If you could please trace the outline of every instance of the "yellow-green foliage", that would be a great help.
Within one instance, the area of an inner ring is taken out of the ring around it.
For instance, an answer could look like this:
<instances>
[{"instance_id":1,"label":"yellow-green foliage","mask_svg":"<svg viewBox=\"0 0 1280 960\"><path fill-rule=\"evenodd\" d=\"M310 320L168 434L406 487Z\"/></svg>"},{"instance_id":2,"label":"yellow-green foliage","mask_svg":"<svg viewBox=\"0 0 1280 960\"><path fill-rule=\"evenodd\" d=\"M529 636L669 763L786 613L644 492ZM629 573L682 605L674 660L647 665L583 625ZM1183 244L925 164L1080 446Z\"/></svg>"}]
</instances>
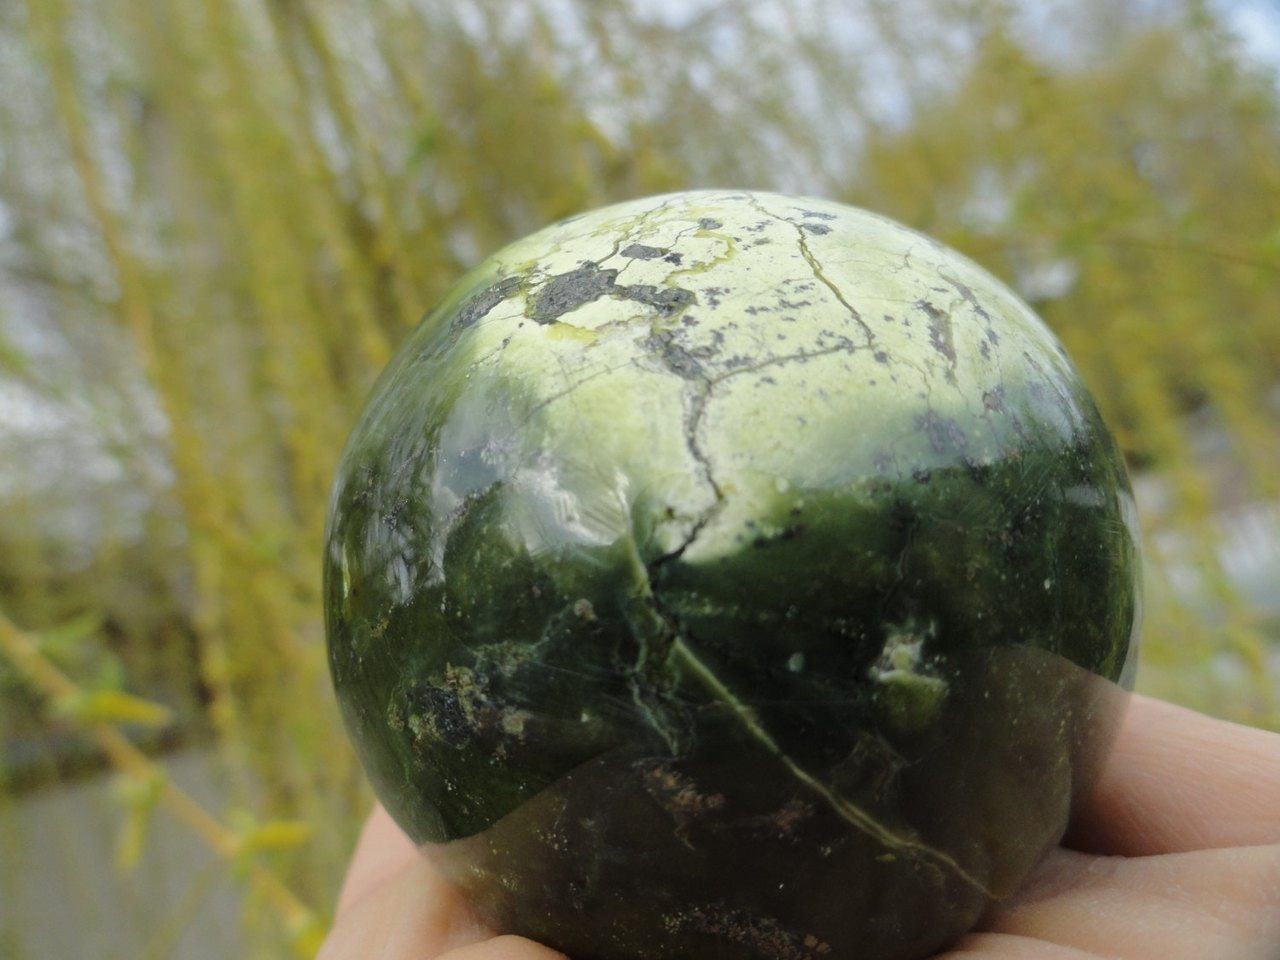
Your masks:
<instances>
[{"instance_id":1,"label":"yellow-green foliage","mask_svg":"<svg viewBox=\"0 0 1280 960\"><path fill-rule=\"evenodd\" d=\"M146 745L205 738L227 773L232 809L216 811L212 844L238 868L268 871L261 914L285 914L304 953L332 896L367 798L329 696L318 600L319 547L330 472L363 395L401 337L469 264L507 240L553 219L611 200L691 186L753 186L829 196L885 212L960 248L1021 289L1069 346L1139 477L1150 558L1143 682L1151 690L1237 719L1280 727L1276 612L1252 603L1222 565L1222 519L1247 506L1276 522L1280 435L1280 81L1244 55L1201 2L1021 4L991 0L720 2L666 20L645 3L481 0L22 0L0 4L0 483L0 613L17 626L0 652L0 722L5 744L36 744L38 760L8 769L9 789L75 773L67 758L120 760L95 737L120 727ZM121 864L135 863L152 807L173 803L152 768L135 768L123 793ZM54 754L51 735L84 733L86 749ZM264 956L277 941L270 922L258 924Z\"/></svg>"}]
</instances>

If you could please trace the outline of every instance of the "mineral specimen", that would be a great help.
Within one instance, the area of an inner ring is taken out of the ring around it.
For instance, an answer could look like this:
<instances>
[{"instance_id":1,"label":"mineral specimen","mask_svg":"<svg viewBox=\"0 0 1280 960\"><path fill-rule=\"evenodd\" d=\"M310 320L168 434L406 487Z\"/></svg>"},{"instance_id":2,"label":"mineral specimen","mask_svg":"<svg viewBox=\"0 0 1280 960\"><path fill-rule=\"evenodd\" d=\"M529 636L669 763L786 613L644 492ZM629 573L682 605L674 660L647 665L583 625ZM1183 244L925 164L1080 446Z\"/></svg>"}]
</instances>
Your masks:
<instances>
[{"instance_id":1,"label":"mineral specimen","mask_svg":"<svg viewBox=\"0 0 1280 960\"><path fill-rule=\"evenodd\" d=\"M580 960L923 958L974 924L991 903L1012 893L1063 829L1113 733L1136 644L1138 551L1132 500L1119 453L1060 345L1023 303L971 261L887 219L832 202L753 192L690 192L638 200L567 219L506 248L468 275L412 336L382 377L342 459L332 504L324 569L332 679L356 748L385 807L496 929L538 938Z\"/></svg>"}]
</instances>

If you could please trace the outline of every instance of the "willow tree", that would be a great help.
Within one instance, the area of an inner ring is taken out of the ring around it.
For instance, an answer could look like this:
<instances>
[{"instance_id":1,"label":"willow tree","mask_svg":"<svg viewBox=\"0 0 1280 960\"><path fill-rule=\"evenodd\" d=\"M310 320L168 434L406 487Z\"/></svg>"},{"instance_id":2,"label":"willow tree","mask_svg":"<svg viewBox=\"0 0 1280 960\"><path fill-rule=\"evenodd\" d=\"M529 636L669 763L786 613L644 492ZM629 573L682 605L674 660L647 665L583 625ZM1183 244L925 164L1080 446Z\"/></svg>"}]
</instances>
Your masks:
<instances>
[{"instance_id":1,"label":"willow tree","mask_svg":"<svg viewBox=\"0 0 1280 960\"><path fill-rule=\"evenodd\" d=\"M1222 519L1243 508L1274 511L1280 362L1280 97L1275 74L1247 61L1221 21L1196 2L1021 4L1000 0L724 0L695 5L477 0L26 0L0 6L0 87L0 172L0 626L0 704L9 794L123 759L134 788L124 814L134 838L163 766L139 767L100 739L119 727L154 753L197 740L213 748L228 794L202 835L222 853L270 872L249 901L289 915L304 951L329 901L366 798L327 692L318 597L319 543L329 480L341 442L374 376L415 321L469 265L507 240L556 218L612 200L686 187L741 185L832 196L890 214L969 253L1031 298L1068 346L1121 438L1143 494L1151 565L1144 680L1152 689L1234 717L1278 726L1275 615L1244 590L1221 548ZM282 949L272 922L253 925L264 956Z\"/></svg>"}]
</instances>

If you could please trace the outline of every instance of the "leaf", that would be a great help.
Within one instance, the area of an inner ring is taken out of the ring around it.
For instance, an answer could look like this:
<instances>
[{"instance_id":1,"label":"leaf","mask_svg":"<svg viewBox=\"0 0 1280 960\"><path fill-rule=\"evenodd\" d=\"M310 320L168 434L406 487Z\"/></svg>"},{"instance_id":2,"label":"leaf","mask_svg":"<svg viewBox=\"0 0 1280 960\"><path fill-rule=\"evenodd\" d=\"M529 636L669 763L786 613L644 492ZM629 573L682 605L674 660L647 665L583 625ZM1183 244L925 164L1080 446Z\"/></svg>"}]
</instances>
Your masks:
<instances>
[{"instance_id":1,"label":"leaf","mask_svg":"<svg viewBox=\"0 0 1280 960\"><path fill-rule=\"evenodd\" d=\"M166 706L119 690L98 690L94 691L83 691L56 700L52 707L53 716L81 723L133 724L151 728L164 726L172 720L172 711Z\"/></svg>"},{"instance_id":2,"label":"leaf","mask_svg":"<svg viewBox=\"0 0 1280 960\"><path fill-rule=\"evenodd\" d=\"M114 793L116 799L125 806L125 815L117 839L115 855L117 867L127 874L135 869L140 860L148 828L162 795L165 778L163 774L157 771L145 779L128 777L117 783Z\"/></svg>"},{"instance_id":3,"label":"leaf","mask_svg":"<svg viewBox=\"0 0 1280 960\"><path fill-rule=\"evenodd\" d=\"M150 821L150 812L131 807L126 813L117 838L115 857L117 868L126 874L135 870L140 860L148 825Z\"/></svg>"},{"instance_id":4,"label":"leaf","mask_svg":"<svg viewBox=\"0 0 1280 960\"><path fill-rule=\"evenodd\" d=\"M80 645L96 636L102 630L103 618L100 613L91 611L83 613L55 627L41 631L36 634L37 644L42 651L59 661L65 661L75 657Z\"/></svg>"},{"instance_id":5,"label":"leaf","mask_svg":"<svg viewBox=\"0 0 1280 960\"><path fill-rule=\"evenodd\" d=\"M228 821L237 834L236 858L240 866L246 867L253 855L261 852L296 848L309 840L313 831L311 824L301 820L279 819L258 822L248 810L232 810L228 815Z\"/></svg>"},{"instance_id":6,"label":"leaf","mask_svg":"<svg viewBox=\"0 0 1280 960\"><path fill-rule=\"evenodd\" d=\"M298 820L271 820L255 826L241 835L241 853L294 848L308 841L312 833L311 824Z\"/></svg>"}]
</instances>

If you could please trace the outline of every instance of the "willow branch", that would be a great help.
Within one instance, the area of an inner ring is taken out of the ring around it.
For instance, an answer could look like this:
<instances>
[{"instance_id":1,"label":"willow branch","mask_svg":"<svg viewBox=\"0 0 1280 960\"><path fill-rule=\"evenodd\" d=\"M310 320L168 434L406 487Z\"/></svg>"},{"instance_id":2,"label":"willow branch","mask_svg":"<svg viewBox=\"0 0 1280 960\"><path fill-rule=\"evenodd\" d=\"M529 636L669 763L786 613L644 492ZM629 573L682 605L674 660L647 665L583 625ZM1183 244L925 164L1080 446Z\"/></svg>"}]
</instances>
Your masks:
<instances>
[{"instance_id":1,"label":"willow branch","mask_svg":"<svg viewBox=\"0 0 1280 960\"><path fill-rule=\"evenodd\" d=\"M139 781L156 781L160 783L160 803L219 857L226 860L235 860L244 849L240 835L213 816L188 793L165 777L162 770L116 728L106 723L84 724L84 732L102 751L115 769ZM34 640L15 626L6 616L0 613L0 651L11 663L30 688L49 701L69 700L82 694L81 688L41 652ZM300 953L307 956L314 955L323 928L316 914L276 875L260 863L249 862L246 875L254 888L280 914Z\"/></svg>"}]
</instances>

